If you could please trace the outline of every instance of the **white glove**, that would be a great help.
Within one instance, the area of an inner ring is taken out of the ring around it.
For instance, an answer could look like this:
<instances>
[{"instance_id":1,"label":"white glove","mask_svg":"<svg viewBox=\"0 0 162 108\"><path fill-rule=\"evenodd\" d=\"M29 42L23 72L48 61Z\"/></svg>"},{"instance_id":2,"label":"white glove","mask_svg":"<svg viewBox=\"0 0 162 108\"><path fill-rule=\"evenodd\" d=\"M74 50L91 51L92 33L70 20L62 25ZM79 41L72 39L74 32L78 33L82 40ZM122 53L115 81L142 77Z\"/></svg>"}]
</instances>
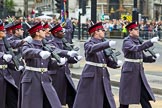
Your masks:
<instances>
[{"instance_id":1,"label":"white glove","mask_svg":"<svg viewBox=\"0 0 162 108\"><path fill-rule=\"evenodd\" d=\"M69 57L74 57L78 55L76 51L68 51L67 55L71 56Z\"/></svg>"},{"instance_id":2,"label":"white glove","mask_svg":"<svg viewBox=\"0 0 162 108\"><path fill-rule=\"evenodd\" d=\"M10 62L12 58L12 55L8 54L4 54L3 57L3 58L6 62Z\"/></svg>"},{"instance_id":3,"label":"white glove","mask_svg":"<svg viewBox=\"0 0 162 108\"><path fill-rule=\"evenodd\" d=\"M24 66L19 66L18 69L18 71L22 71L20 70L24 69Z\"/></svg>"},{"instance_id":4,"label":"white glove","mask_svg":"<svg viewBox=\"0 0 162 108\"><path fill-rule=\"evenodd\" d=\"M82 58L82 56L77 56L74 58L76 61L80 61Z\"/></svg>"},{"instance_id":5,"label":"white glove","mask_svg":"<svg viewBox=\"0 0 162 108\"><path fill-rule=\"evenodd\" d=\"M124 63L120 60L118 60L117 63L118 66L122 66L122 63Z\"/></svg>"},{"instance_id":6,"label":"white glove","mask_svg":"<svg viewBox=\"0 0 162 108\"><path fill-rule=\"evenodd\" d=\"M41 59L46 59L52 54L50 52L46 51L42 51L38 54L43 58Z\"/></svg>"},{"instance_id":7,"label":"white glove","mask_svg":"<svg viewBox=\"0 0 162 108\"><path fill-rule=\"evenodd\" d=\"M65 57L64 58L60 58L60 63L58 63L56 64L60 66L65 64L67 60Z\"/></svg>"},{"instance_id":8,"label":"white glove","mask_svg":"<svg viewBox=\"0 0 162 108\"><path fill-rule=\"evenodd\" d=\"M111 40L110 42L109 40L109 46L111 47L115 45L116 45L116 41Z\"/></svg>"},{"instance_id":9,"label":"white glove","mask_svg":"<svg viewBox=\"0 0 162 108\"><path fill-rule=\"evenodd\" d=\"M26 41L25 42L31 43L32 41L32 37L30 36L28 36L22 40Z\"/></svg>"},{"instance_id":10,"label":"white glove","mask_svg":"<svg viewBox=\"0 0 162 108\"><path fill-rule=\"evenodd\" d=\"M158 58L159 60L160 55L161 54L157 53L155 55L157 60Z\"/></svg>"},{"instance_id":11,"label":"white glove","mask_svg":"<svg viewBox=\"0 0 162 108\"><path fill-rule=\"evenodd\" d=\"M151 40L152 43L158 42L159 38L158 35L157 37L153 37Z\"/></svg>"},{"instance_id":12,"label":"white glove","mask_svg":"<svg viewBox=\"0 0 162 108\"><path fill-rule=\"evenodd\" d=\"M63 33L65 33L66 29L64 28L62 28Z\"/></svg>"}]
</instances>

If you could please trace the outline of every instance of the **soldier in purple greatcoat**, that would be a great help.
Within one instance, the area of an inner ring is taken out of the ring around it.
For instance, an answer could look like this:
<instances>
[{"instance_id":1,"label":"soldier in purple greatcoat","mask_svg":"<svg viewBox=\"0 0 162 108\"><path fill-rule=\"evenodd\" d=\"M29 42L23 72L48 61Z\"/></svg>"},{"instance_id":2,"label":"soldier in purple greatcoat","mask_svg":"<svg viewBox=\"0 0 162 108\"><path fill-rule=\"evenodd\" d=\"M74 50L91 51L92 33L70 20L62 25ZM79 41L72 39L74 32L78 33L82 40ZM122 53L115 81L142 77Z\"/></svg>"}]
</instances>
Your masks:
<instances>
[{"instance_id":1,"label":"soldier in purple greatcoat","mask_svg":"<svg viewBox=\"0 0 162 108\"><path fill-rule=\"evenodd\" d=\"M92 36L90 40L89 40L84 44L84 48L85 52L86 63L83 69L83 70L78 86L76 97L74 103L74 107L72 108L116 108L115 102L114 99L111 88L110 79L110 75L108 71L107 66L112 68L116 68L119 67L118 63L117 63L105 55L104 50L105 49L115 45L116 42L114 41L104 41L103 43L104 34L105 32L101 22L99 22L89 28L88 33Z\"/></svg>"},{"instance_id":2,"label":"soldier in purple greatcoat","mask_svg":"<svg viewBox=\"0 0 162 108\"><path fill-rule=\"evenodd\" d=\"M156 59L151 56L146 56L143 51L152 46L153 46L153 43L158 41L158 37L155 37L150 40L146 41L141 44L139 40L139 32L138 25L134 22L131 23L126 26L126 27L129 33L129 35L124 39L123 43L122 50L124 54L125 61L122 68L121 72L120 87L119 94L120 108L128 108L129 106L129 104L141 104L142 108L152 108L150 102L149 104L149 100L151 100L155 101L155 98L153 93L147 81L144 71L143 62L147 62L150 63L155 62ZM155 54L158 59L159 55L160 54Z\"/></svg>"},{"instance_id":3,"label":"soldier in purple greatcoat","mask_svg":"<svg viewBox=\"0 0 162 108\"><path fill-rule=\"evenodd\" d=\"M22 53L21 49L22 45L26 42L30 42L32 41L32 37L30 36L27 37L23 39L22 36L23 38L23 32L25 31L23 31L21 23L16 23L12 26L11 26L13 34L12 36L8 38L8 40L10 44L13 49L13 51L15 55L17 58L17 59L20 63L20 68L18 69L15 68L15 64L13 63L12 62L9 66L9 71L11 71L11 73L15 81L17 86L18 86L20 82L19 83L20 79L21 76L22 72L22 71L24 68L24 63L22 59Z\"/></svg>"},{"instance_id":4,"label":"soldier in purple greatcoat","mask_svg":"<svg viewBox=\"0 0 162 108\"><path fill-rule=\"evenodd\" d=\"M76 92L73 81L72 80L72 79L69 67L68 66L69 63L76 63L80 60L81 60L82 57L77 55L78 54L74 51L69 51L65 50L67 52L66 55L61 55L64 56L67 58L67 62L63 65L58 68L54 71L50 71L49 73L51 76L53 80L53 85L56 90L57 93L62 105L64 105L68 104L68 107L71 108L73 107L73 103L75 98ZM50 30L52 34L54 37L54 39L49 42L49 43L58 48L64 50L64 44L63 45L62 39L64 36L63 29L60 25L59 23L58 25L57 25Z\"/></svg>"},{"instance_id":5,"label":"soldier in purple greatcoat","mask_svg":"<svg viewBox=\"0 0 162 108\"><path fill-rule=\"evenodd\" d=\"M50 56L51 54L50 52L46 51L43 50L42 39L45 38L45 32L43 31L43 27L40 22L28 30L30 34L33 39L31 43L27 43L23 45L22 50L22 54L24 58L26 65L24 73L22 77L21 84L19 102L19 107L17 108L62 108L59 99L55 90L52 85L52 80L48 73L48 68L53 69L57 68L57 62Z\"/></svg>"},{"instance_id":6,"label":"soldier in purple greatcoat","mask_svg":"<svg viewBox=\"0 0 162 108\"><path fill-rule=\"evenodd\" d=\"M18 92L18 90L14 80L11 74L8 70L8 64L12 59L12 55L8 54L7 54L4 44L3 39L5 36L5 32L4 27L2 22L0 25L0 108L17 108Z\"/></svg>"}]
</instances>

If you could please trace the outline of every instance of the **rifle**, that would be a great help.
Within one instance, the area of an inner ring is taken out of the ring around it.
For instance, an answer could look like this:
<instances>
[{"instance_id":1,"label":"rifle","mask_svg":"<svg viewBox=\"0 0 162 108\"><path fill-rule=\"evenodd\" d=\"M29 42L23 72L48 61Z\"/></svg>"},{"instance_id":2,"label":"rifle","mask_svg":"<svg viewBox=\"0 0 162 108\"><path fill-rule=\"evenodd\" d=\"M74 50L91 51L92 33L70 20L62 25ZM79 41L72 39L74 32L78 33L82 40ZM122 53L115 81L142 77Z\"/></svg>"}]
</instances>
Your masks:
<instances>
[{"instance_id":1,"label":"rifle","mask_svg":"<svg viewBox=\"0 0 162 108\"><path fill-rule=\"evenodd\" d=\"M61 63L60 58L60 56L56 53L54 52L52 48L48 45L46 44L48 43L44 38L42 41L43 45L43 49L50 52L53 58L55 58L57 62Z\"/></svg>"},{"instance_id":2,"label":"rifle","mask_svg":"<svg viewBox=\"0 0 162 108\"><path fill-rule=\"evenodd\" d=\"M143 51L148 52L155 58L158 58L156 57L156 53L153 51L154 47L149 47L151 48L148 48ZM141 45L143 42L144 42L142 38L140 36L138 39Z\"/></svg>"},{"instance_id":3,"label":"rifle","mask_svg":"<svg viewBox=\"0 0 162 108\"><path fill-rule=\"evenodd\" d=\"M3 37L3 39L4 45L8 53L12 55L12 59L15 66L16 70L19 70L19 66L21 66L20 63L20 62L17 57L16 55L15 57L14 51L13 53L12 48L8 41L6 37Z\"/></svg>"},{"instance_id":4,"label":"rifle","mask_svg":"<svg viewBox=\"0 0 162 108\"><path fill-rule=\"evenodd\" d=\"M65 49L71 51L71 50L78 51L79 49L79 47L77 47L73 48L68 41L64 38L62 38L62 43L63 41L64 47Z\"/></svg>"},{"instance_id":5,"label":"rifle","mask_svg":"<svg viewBox=\"0 0 162 108\"><path fill-rule=\"evenodd\" d=\"M111 58L113 61L117 62L118 60L117 55L118 57L121 53L118 51L116 52L112 51L116 49L110 47L105 49L104 48L104 52L106 56ZM106 41L106 39L103 39L103 41Z\"/></svg>"}]
</instances>

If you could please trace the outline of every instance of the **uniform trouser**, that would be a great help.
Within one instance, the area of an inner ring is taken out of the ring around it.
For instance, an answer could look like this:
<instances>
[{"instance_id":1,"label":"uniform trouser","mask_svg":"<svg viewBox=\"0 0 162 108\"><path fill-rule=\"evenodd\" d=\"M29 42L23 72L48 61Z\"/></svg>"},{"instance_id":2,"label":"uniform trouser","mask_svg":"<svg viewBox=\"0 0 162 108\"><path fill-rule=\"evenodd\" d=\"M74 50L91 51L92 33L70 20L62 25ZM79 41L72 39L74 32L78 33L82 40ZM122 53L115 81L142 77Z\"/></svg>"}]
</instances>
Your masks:
<instances>
[{"instance_id":1,"label":"uniform trouser","mask_svg":"<svg viewBox=\"0 0 162 108\"><path fill-rule=\"evenodd\" d=\"M68 89L67 87L67 100L66 101L68 105L68 108L73 108L73 105L76 93L74 92L77 92L70 88L73 88L67 80L68 87L67 85Z\"/></svg>"},{"instance_id":2,"label":"uniform trouser","mask_svg":"<svg viewBox=\"0 0 162 108\"><path fill-rule=\"evenodd\" d=\"M17 89L13 87L10 83L7 83L6 90L6 108L17 108L17 103L18 105L17 101L18 103L18 93Z\"/></svg>"},{"instance_id":3,"label":"uniform trouser","mask_svg":"<svg viewBox=\"0 0 162 108\"><path fill-rule=\"evenodd\" d=\"M141 92L140 103L142 107L143 108L152 108L150 102L149 103L149 98L150 98L148 93L144 85L143 84L142 82L141 88ZM120 104L120 108L129 108L129 105L124 105Z\"/></svg>"},{"instance_id":4,"label":"uniform trouser","mask_svg":"<svg viewBox=\"0 0 162 108\"><path fill-rule=\"evenodd\" d=\"M45 94L44 92L43 95L43 108L52 108L48 100L46 95Z\"/></svg>"},{"instance_id":5,"label":"uniform trouser","mask_svg":"<svg viewBox=\"0 0 162 108\"><path fill-rule=\"evenodd\" d=\"M106 94L104 94L104 99L103 108L111 108L109 104L108 100L106 96Z\"/></svg>"}]
</instances>

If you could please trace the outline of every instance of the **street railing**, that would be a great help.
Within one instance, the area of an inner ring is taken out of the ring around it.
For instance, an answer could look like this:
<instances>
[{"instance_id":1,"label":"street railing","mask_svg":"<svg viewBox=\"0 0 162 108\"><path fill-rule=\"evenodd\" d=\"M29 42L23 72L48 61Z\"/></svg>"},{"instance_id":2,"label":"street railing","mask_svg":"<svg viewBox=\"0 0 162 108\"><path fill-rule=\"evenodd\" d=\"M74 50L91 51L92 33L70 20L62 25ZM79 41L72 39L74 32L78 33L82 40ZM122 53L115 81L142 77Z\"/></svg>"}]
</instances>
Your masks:
<instances>
[{"instance_id":1,"label":"street railing","mask_svg":"<svg viewBox=\"0 0 162 108\"><path fill-rule=\"evenodd\" d=\"M160 40L162 40L162 31L152 31L144 30L140 30L139 33L141 38L144 39L151 39L152 37L159 36ZM115 30L109 31L109 30L105 32L106 38L116 38L121 39L128 35L127 33L124 37L124 33L121 32L121 30ZM86 26L82 26L81 29L81 38L84 39L88 39L89 36L88 31L88 27ZM78 35L78 28L77 26L74 30L74 37L77 37Z\"/></svg>"},{"instance_id":2,"label":"street railing","mask_svg":"<svg viewBox=\"0 0 162 108\"><path fill-rule=\"evenodd\" d=\"M141 30L140 33L140 37L142 37L144 39L151 39L152 37L159 36L160 39L162 39L162 31L153 31Z\"/></svg>"}]
</instances>

